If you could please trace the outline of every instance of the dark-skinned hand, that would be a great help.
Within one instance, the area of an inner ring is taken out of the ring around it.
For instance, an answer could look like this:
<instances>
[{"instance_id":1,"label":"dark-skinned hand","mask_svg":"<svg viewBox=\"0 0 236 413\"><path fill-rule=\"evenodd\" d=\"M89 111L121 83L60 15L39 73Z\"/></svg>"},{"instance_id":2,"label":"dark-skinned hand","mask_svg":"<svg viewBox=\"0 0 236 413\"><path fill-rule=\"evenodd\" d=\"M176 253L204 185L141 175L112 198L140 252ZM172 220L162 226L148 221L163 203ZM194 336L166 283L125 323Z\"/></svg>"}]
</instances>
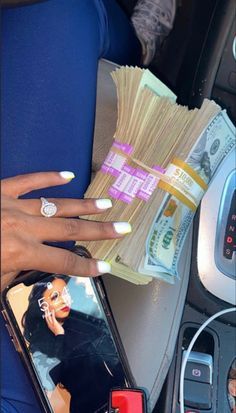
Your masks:
<instances>
[{"instance_id":1,"label":"dark-skinned hand","mask_svg":"<svg viewBox=\"0 0 236 413\"><path fill-rule=\"evenodd\" d=\"M110 266L107 262L91 259L85 259L70 251L52 246L45 245L44 242L103 240L116 238L120 238L131 231L130 224L123 222L118 223L87 221L75 217L92 214L100 214L113 205L110 200L83 199L48 199L48 201L55 203L57 207L57 212L55 216L47 218L41 215L41 199L19 199L19 197L34 190L59 185L68 184L73 177L73 173L67 172L42 172L38 173L27 174L1 180L1 231L2 235L1 256L1 272L3 286L8 283L22 270L37 270L52 273L60 273L68 275L93 276L109 272Z\"/></svg>"}]
</instances>

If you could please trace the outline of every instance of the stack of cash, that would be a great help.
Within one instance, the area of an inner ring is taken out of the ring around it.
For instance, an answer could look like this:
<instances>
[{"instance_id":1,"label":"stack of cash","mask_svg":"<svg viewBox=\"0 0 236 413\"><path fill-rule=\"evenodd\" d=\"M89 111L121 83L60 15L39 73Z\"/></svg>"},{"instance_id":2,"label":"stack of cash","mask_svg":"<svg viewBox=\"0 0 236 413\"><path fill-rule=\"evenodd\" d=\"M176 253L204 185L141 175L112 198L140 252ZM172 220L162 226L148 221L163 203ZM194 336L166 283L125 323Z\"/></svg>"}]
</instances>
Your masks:
<instances>
[{"instance_id":1,"label":"stack of cash","mask_svg":"<svg viewBox=\"0 0 236 413\"><path fill-rule=\"evenodd\" d=\"M83 244L95 258L106 260L111 263L113 274L136 284L147 284L154 277L173 283L178 273L178 263L183 243L198 205L219 165L225 157L235 146L235 128L223 110L213 101L205 99L200 109L191 110L176 103L174 94L148 70L137 68L123 67L111 73L117 89L118 113L117 126L112 146L100 170L86 192L85 198L112 198L113 208L98 218L107 221L129 221L132 226L132 233L124 238L116 240L89 242ZM89 216L85 219L97 219L97 216Z\"/></svg>"}]
</instances>

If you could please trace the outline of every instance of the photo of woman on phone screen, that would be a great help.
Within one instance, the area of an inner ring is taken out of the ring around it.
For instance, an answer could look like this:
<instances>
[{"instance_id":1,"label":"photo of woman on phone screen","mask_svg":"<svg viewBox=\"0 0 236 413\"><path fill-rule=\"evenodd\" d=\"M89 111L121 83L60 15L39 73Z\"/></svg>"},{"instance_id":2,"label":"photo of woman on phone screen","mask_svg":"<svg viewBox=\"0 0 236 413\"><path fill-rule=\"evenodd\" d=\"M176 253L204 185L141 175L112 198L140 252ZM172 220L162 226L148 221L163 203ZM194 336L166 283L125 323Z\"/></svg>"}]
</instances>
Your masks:
<instances>
[{"instance_id":1,"label":"photo of woman on phone screen","mask_svg":"<svg viewBox=\"0 0 236 413\"><path fill-rule=\"evenodd\" d=\"M109 392L112 387L121 387L125 385L124 373L110 333L103 318L94 315L94 311L99 313L99 309L92 297L87 295L85 290L81 296L83 301L94 305L92 314L86 313L79 310L78 287L76 283L72 283L75 300L72 299L72 295L69 290L71 278L66 276L58 275L51 275L34 285L28 298L28 307L22 318L23 333L28 345L35 367L45 390L49 395L58 384L70 393L70 413L90 413L107 411L104 406L108 403ZM72 301L76 302L72 309Z\"/></svg>"}]
</instances>

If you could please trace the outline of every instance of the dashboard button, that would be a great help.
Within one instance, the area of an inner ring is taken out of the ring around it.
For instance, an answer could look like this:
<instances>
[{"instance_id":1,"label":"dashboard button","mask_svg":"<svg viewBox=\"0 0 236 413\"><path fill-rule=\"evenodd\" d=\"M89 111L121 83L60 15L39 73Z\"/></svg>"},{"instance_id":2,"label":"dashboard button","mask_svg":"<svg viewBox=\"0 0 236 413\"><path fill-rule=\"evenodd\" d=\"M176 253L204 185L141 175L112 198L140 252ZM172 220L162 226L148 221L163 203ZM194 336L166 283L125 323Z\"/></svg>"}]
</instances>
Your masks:
<instances>
[{"instance_id":1,"label":"dashboard button","mask_svg":"<svg viewBox=\"0 0 236 413\"><path fill-rule=\"evenodd\" d=\"M211 381L211 371L209 366L197 363L191 362L187 362L185 373L185 379L187 379L200 382L209 383L210 385Z\"/></svg>"},{"instance_id":2,"label":"dashboard button","mask_svg":"<svg viewBox=\"0 0 236 413\"><path fill-rule=\"evenodd\" d=\"M210 384L198 382L190 380L184 380L184 402L186 406L193 408L201 409L203 410L207 409L211 409L212 405L212 387Z\"/></svg>"},{"instance_id":3,"label":"dashboard button","mask_svg":"<svg viewBox=\"0 0 236 413\"><path fill-rule=\"evenodd\" d=\"M213 359L211 355L206 353L191 351L188 357L188 359L186 365L184 378L187 380L192 380L192 381L205 383L212 384L213 368ZM185 356L187 351L183 351L183 356Z\"/></svg>"}]
</instances>

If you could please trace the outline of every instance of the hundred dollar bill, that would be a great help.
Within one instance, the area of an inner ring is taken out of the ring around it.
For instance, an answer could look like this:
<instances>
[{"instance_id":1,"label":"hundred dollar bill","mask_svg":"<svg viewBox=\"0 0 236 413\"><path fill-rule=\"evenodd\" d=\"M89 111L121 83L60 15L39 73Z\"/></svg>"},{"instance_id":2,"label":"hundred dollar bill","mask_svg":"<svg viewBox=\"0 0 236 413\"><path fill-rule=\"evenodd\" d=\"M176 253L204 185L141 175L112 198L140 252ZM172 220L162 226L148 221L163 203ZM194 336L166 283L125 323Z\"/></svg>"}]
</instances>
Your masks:
<instances>
[{"instance_id":1,"label":"hundred dollar bill","mask_svg":"<svg viewBox=\"0 0 236 413\"><path fill-rule=\"evenodd\" d=\"M146 244L146 252L144 260L139 269L140 273L146 273L169 282L173 283L176 276L178 277L178 263L183 245L187 234L194 216L194 211L185 205L174 196L167 193L159 209L149 233ZM205 182L209 184L218 167L227 155L236 146L235 131L235 127L228 117L225 111L221 111L210 123L200 136L194 147L185 162L190 165Z\"/></svg>"}]
</instances>

